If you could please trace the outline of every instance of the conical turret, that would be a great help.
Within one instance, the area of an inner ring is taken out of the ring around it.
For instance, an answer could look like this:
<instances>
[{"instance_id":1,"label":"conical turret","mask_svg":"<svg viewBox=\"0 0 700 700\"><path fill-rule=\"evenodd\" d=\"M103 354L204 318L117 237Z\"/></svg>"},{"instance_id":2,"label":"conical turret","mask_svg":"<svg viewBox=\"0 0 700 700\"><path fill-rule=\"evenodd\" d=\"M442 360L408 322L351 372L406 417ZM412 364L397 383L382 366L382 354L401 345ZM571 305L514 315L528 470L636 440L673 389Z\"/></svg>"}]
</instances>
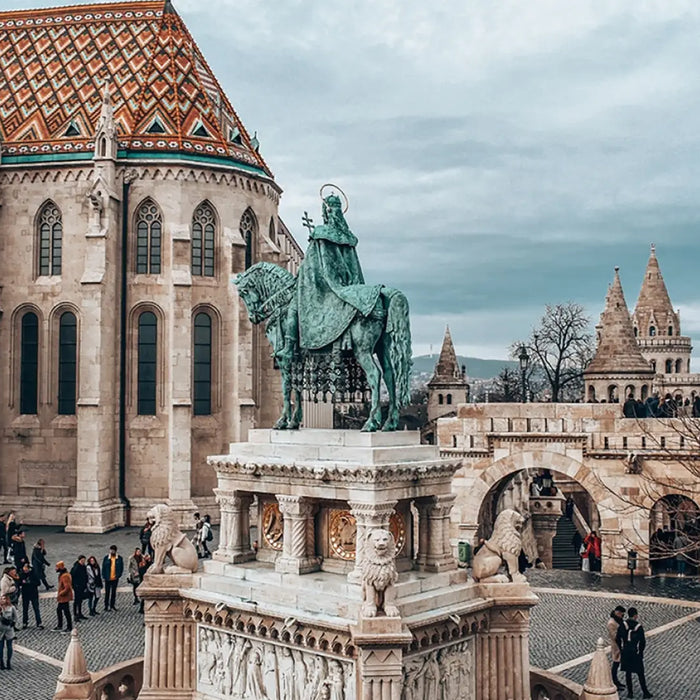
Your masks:
<instances>
[{"instance_id":1,"label":"conical turret","mask_svg":"<svg viewBox=\"0 0 700 700\"><path fill-rule=\"evenodd\" d=\"M607 293L605 308L600 317L598 345L595 356L586 369L586 374L607 372L622 373L651 373L651 367L642 355L635 338L633 326L626 303L619 275L619 268L616 266L614 280Z\"/></svg>"},{"instance_id":2,"label":"conical turret","mask_svg":"<svg viewBox=\"0 0 700 700\"><path fill-rule=\"evenodd\" d=\"M70 641L65 655L62 670L57 683L54 700L81 700L91 698L94 690L91 676L88 670L82 646L78 637L77 629L73 628Z\"/></svg>"},{"instance_id":3,"label":"conical turret","mask_svg":"<svg viewBox=\"0 0 700 700\"><path fill-rule=\"evenodd\" d=\"M633 316L634 325L639 337L680 336L680 316L674 311L661 271L653 243L644 278Z\"/></svg>"},{"instance_id":4,"label":"conical turret","mask_svg":"<svg viewBox=\"0 0 700 700\"><path fill-rule=\"evenodd\" d=\"M449 327L447 325L439 358L434 371L433 379L447 380L462 379L463 377L462 372L459 366Z\"/></svg>"},{"instance_id":5,"label":"conical turret","mask_svg":"<svg viewBox=\"0 0 700 700\"><path fill-rule=\"evenodd\" d=\"M591 662L587 679L580 696L580 700L618 700L619 696L612 679L611 671L607 656L604 650L605 646L603 639L599 638L597 642L596 649Z\"/></svg>"},{"instance_id":6,"label":"conical turret","mask_svg":"<svg viewBox=\"0 0 700 700\"><path fill-rule=\"evenodd\" d=\"M460 368L454 347L449 327L447 325L440 354L432 377L428 384L428 420L432 421L442 416L454 413L458 404L465 403L469 400L469 387L466 377L466 368Z\"/></svg>"}]
</instances>

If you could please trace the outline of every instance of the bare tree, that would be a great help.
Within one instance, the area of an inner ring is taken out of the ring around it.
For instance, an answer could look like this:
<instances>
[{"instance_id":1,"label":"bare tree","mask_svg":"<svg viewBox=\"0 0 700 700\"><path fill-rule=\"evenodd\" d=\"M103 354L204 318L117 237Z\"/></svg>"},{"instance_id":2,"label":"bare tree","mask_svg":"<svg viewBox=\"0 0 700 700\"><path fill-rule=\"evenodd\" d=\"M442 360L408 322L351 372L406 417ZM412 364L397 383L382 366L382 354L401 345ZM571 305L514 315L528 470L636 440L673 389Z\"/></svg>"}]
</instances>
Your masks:
<instances>
[{"instance_id":1,"label":"bare tree","mask_svg":"<svg viewBox=\"0 0 700 700\"><path fill-rule=\"evenodd\" d=\"M531 378L540 376L552 402L580 400L583 394L583 371L594 355L594 340L590 328L590 321L581 305L571 302L562 304L548 305L538 327L534 328L528 340L514 343L510 348L511 356L517 360L523 346L525 347L530 359L528 370Z\"/></svg>"},{"instance_id":2,"label":"bare tree","mask_svg":"<svg viewBox=\"0 0 700 700\"><path fill-rule=\"evenodd\" d=\"M521 380L518 372L511 368L505 366L493 381L492 387L490 393L490 400L494 402L517 402L522 400Z\"/></svg>"}]
</instances>

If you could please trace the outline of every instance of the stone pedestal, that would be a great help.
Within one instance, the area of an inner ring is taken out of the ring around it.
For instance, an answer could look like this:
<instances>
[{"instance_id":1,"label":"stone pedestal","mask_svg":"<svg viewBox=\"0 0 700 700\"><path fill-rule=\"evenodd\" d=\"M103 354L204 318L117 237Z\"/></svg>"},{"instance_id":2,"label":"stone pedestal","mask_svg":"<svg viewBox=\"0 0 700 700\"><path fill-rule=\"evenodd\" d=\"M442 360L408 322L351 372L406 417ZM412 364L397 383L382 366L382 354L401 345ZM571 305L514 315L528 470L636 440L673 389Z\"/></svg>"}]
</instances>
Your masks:
<instances>
[{"instance_id":1,"label":"stone pedestal","mask_svg":"<svg viewBox=\"0 0 700 700\"><path fill-rule=\"evenodd\" d=\"M94 501L78 500L67 510L67 517L66 532L83 533L104 533L125 525L125 508L123 503L117 499L107 499Z\"/></svg>"},{"instance_id":2,"label":"stone pedestal","mask_svg":"<svg viewBox=\"0 0 700 700\"><path fill-rule=\"evenodd\" d=\"M192 699L195 680L196 636L193 622L184 616L184 600L180 591L193 587L195 576L190 574L160 575L147 574L138 590L138 595L144 599L145 627L144 673L142 690L139 695L139 700L173 700L177 698Z\"/></svg>"},{"instance_id":3,"label":"stone pedestal","mask_svg":"<svg viewBox=\"0 0 700 700\"><path fill-rule=\"evenodd\" d=\"M557 524L563 513L564 498L560 496L529 498L529 507L540 559L548 569L552 567L553 560L552 543L556 534Z\"/></svg>"}]
</instances>

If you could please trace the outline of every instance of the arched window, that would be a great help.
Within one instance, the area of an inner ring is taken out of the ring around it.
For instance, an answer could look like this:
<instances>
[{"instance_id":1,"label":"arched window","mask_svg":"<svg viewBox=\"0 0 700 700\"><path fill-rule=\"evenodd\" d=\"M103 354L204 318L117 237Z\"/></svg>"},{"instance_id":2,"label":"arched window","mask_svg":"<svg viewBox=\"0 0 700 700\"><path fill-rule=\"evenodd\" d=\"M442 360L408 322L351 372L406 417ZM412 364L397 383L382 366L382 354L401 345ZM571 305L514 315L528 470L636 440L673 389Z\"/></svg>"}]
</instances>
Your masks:
<instances>
[{"instance_id":1,"label":"arched window","mask_svg":"<svg viewBox=\"0 0 700 700\"><path fill-rule=\"evenodd\" d=\"M193 409L194 415L210 415L212 411L212 321L208 313L201 312L196 315L194 321L194 349L193 378Z\"/></svg>"},{"instance_id":2,"label":"arched window","mask_svg":"<svg viewBox=\"0 0 700 700\"><path fill-rule=\"evenodd\" d=\"M137 411L139 415L156 415L157 359L157 318L153 312L147 311L140 314L138 321L137 360Z\"/></svg>"},{"instance_id":3,"label":"arched window","mask_svg":"<svg viewBox=\"0 0 700 700\"><path fill-rule=\"evenodd\" d=\"M636 325L634 328L634 333L635 337L638 337L638 328Z\"/></svg>"},{"instance_id":4,"label":"arched window","mask_svg":"<svg viewBox=\"0 0 700 700\"><path fill-rule=\"evenodd\" d=\"M442 394L439 394L438 397L438 402L441 406L444 402L444 398Z\"/></svg>"},{"instance_id":5,"label":"arched window","mask_svg":"<svg viewBox=\"0 0 700 700\"><path fill-rule=\"evenodd\" d=\"M665 371L668 375L669 374L673 372L673 362L671 359L667 359L665 363Z\"/></svg>"},{"instance_id":6,"label":"arched window","mask_svg":"<svg viewBox=\"0 0 700 700\"><path fill-rule=\"evenodd\" d=\"M159 209L152 200L147 199L140 206L137 213L136 228L137 235L136 258L136 274L161 274L162 228L162 219Z\"/></svg>"},{"instance_id":7,"label":"arched window","mask_svg":"<svg viewBox=\"0 0 700 700\"><path fill-rule=\"evenodd\" d=\"M681 359L677 359L675 363L675 372L677 373L681 373L682 371L682 361Z\"/></svg>"},{"instance_id":8,"label":"arched window","mask_svg":"<svg viewBox=\"0 0 700 700\"><path fill-rule=\"evenodd\" d=\"M610 403L617 402L618 398L618 389L617 385L609 385L608 390L608 400Z\"/></svg>"},{"instance_id":9,"label":"arched window","mask_svg":"<svg viewBox=\"0 0 700 700\"><path fill-rule=\"evenodd\" d=\"M269 237L271 241L277 245L278 243L276 235L275 223L273 218L270 219L269 230Z\"/></svg>"},{"instance_id":10,"label":"arched window","mask_svg":"<svg viewBox=\"0 0 700 700\"><path fill-rule=\"evenodd\" d=\"M39 241L38 262L38 275L60 275L62 267L62 218L60 210L53 202L47 202L41 209L38 220L38 237Z\"/></svg>"},{"instance_id":11,"label":"arched window","mask_svg":"<svg viewBox=\"0 0 700 700\"><path fill-rule=\"evenodd\" d=\"M255 236L257 229L257 224L253 212L249 209L244 212L240 222L240 232L242 237L245 242L245 269L251 267L254 261L254 256Z\"/></svg>"},{"instance_id":12,"label":"arched window","mask_svg":"<svg viewBox=\"0 0 700 700\"><path fill-rule=\"evenodd\" d=\"M668 336L672 336L673 334L673 328L672 326L668 326Z\"/></svg>"},{"instance_id":13,"label":"arched window","mask_svg":"<svg viewBox=\"0 0 700 700\"><path fill-rule=\"evenodd\" d=\"M77 323L75 315L71 312L66 312L61 315L59 323L58 385L58 414L63 415L74 415L76 411L77 365Z\"/></svg>"},{"instance_id":14,"label":"arched window","mask_svg":"<svg viewBox=\"0 0 700 700\"><path fill-rule=\"evenodd\" d=\"M648 385L644 384L641 388L641 400L644 401L648 398L648 394L649 390Z\"/></svg>"},{"instance_id":15,"label":"arched window","mask_svg":"<svg viewBox=\"0 0 700 700\"><path fill-rule=\"evenodd\" d=\"M21 347L20 366L20 414L36 414L38 402L38 361L39 327L37 314L29 312L22 317L21 324L21 338L20 343Z\"/></svg>"},{"instance_id":16,"label":"arched window","mask_svg":"<svg viewBox=\"0 0 700 700\"><path fill-rule=\"evenodd\" d=\"M588 391L588 402L595 402L596 398L596 395L594 386L590 385L589 384Z\"/></svg>"},{"instance_id":17,"label":"arched window","mask_svg":"<svg viewBox=\"0 0 700 700\"><path fill-rule=\"evenodd\" d=\"M451 394L447 394L446 399L446 403L449 405L453 404L452 403L452 396Z\"/></svg>"},{"instance_id":18,"label":"arched window","mask_svg":"<svg viewBox=\"0 0 700 700\"><path fill-rule=\"evenodd\" d=\"M216 220L212 206L207 202L203 202L195 211L192 222L192 275L213 277L215 273L215 242Z\"/></svg>"},{"instance_id":19,"label":"arched window","mask_svg":"<svg viewBox=\"0 0 700 700\"><path fill-rule=\"evenodd\" d=\"M656 329L654 326L650 326L649 331L649 336L653 337L654 336L656 335Z\"/></svg>"}]
</instances>

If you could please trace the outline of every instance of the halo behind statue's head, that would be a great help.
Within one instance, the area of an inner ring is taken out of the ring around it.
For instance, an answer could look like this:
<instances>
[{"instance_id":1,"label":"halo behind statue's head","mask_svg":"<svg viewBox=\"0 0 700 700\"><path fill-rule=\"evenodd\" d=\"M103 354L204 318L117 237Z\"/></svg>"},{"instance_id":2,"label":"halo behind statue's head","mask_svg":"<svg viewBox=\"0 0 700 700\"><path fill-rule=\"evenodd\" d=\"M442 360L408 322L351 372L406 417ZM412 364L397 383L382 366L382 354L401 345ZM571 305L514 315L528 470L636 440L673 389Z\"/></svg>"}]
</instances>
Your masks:
<instances>
[{"instance_id":1,"label":"halo behind statue's head","mask_svg":"<svg viewBox=\"0 0 700 700\"><path fill-rule=\"evenodd\" d=\"M322 200L324 200L324 191L328 188L333 188L327 196L331 196L336 195L337 197L336 191L341 194L344 201L344 205L342 211L343 214L347 213L349 206L349 201L342 189L335 185L330 183L327 183L322 186L320 190L320 195Z\"/></svg>"}]
</instances>

